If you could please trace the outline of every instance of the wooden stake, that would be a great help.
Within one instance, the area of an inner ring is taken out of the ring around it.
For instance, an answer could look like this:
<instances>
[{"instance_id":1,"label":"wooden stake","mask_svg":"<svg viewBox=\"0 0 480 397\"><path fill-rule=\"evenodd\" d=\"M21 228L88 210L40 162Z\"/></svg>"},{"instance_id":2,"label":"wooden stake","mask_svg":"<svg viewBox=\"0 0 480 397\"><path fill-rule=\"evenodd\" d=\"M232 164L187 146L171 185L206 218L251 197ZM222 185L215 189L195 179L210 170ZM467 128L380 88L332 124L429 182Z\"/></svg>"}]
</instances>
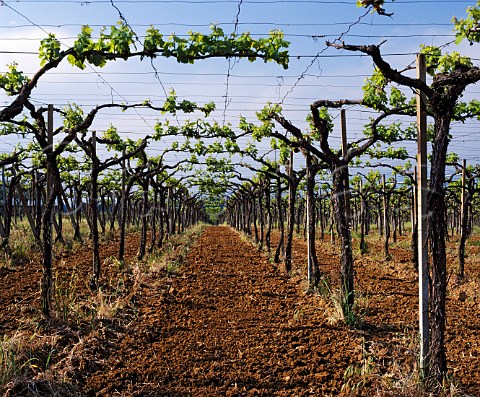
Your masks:
<instances>
[{"instance_id":1,"label":"wooden stake","mask_svg":"<svg viewBox=\"0 0 480 397\"><path fill-rule=\"evenodd\" d=\"M309 208L310 208L310 202L311 198L310 198L309 194L306 194L306 214L307 236L307 275L308 285L310 288L312 278L313 268L313 262L311 256L311 246L310 242L312 238L310 231L310 216L311 216ZM306 157L306 163L307 173L311 172L311 161L309 153ZM307 187L308 190L308 184Z\"/></svg>"},{"instance_id":2,"label":"wooden stake","mask_svg":"<svg viewBox=\"0 0 480 397\"><path fill-rule=\"evenodd\" d=\"M121 239L120 243L119 252L119 259L122 263L124 261L125 245L124 241L125 239L125 227L126 221L125 217L126 213L126 199L127 201L126 194L126 162L125 158L123 158L121 165L122 165L121 184L121 206L120 227ZM122 151L122 157L126 157L125 156L125 148Z\"/></svg>"},{"instance_id":3,"label":"wooden stake","mask_svg":"<svg viewBox=\"0 0 480 397\"><path fill-rule=\"evenodd\" d=\"M123 159L121 163L122 170L121 177L121 202L122 210L124 209L123 208L126 204L126 159L124 158ZM126 151L125 153L125 149L123 149L122 152L122 157L124 157L125 157Z\"/></svg>"},{"instance_id":4,"label":"wooden stake","mask_svg":"<svg viewBox=\"0 0 480 397\"><path fill-rule=\"evenodd\" d=\"M53 109L53 105L49 103L48 108L48 114L47 118L48 122L47 127L47 140L48 144L47 153L53 153L53 120L54 116ZM48 201L53 189L53 172L47 161L46 178L46 202ZM50 241L52 238L52 234L53 218L54 210L52 213L48 223L50 237Z\"/></svg>"},{"instance_id":5,"label":"wooden stake","mask_svg":"<svg viewBox=\"0 0 480 397\"><path fill-rule=\"evenodd\" d=\"M418 137L418 163L417 172L418 176L417 187L417 196L418 210L417 214L418 230L418 250L419 272L419 319L420 341L420 368L424 376L428 373L429 328L429 322L428 303L429 299L428 288L428 277L429 273L428 262L427 231L427 218L426 203L427 189L427 141L426 136L427 124L425 107L426 101L426 97L424 93L417 89L417 102L416 106ZM418 54L417 59L417 78L425 83L426 80L426 66L424 54Z\"/></svg>"},{"instance_id":6,"label":"wooden stake","mask_svg":"<svg viewBox=\"0 0 480 397\"><path fill-rule=\"evenodd\" d=\"M53 152L53 105L48 105L48 113L47 136L47 140L48 144L47 153L49 153ZM46 184L47 192L46 190L47 200L50 195L52 188L53 181L53 177L52 172L47 172L46 179ZM48 167L47 170L48 171Z\"/></svg>"},{"instance_id":7,"label":"wooden stake","mask_svg":"<svg viewBox=\"0 0 480 397\"><path fill-rule=\"evenodd\" d=\"M48 114L47 118L48 122L47 127L47 137L48 147L46 151L48 153L53 153L53 105L49 104L48 107ZM53 174L51 168L47 163L46 176L46 202L48 201L52 191L53 187ZM52 238L51 234L52 232L53 221L53 217L54 211L52 211L52 215L49 221L50 234L50 238Z\"/></svg>"},{"instance_id":8,"label":"wooden stake","mask_svg":"<svg viewBox=\"0 0 480 397\"><path fill-rule=\"evenodd\" d=\"M382 174L382 180L383 200L383 216L384 226L383 224L385 235L387 234L387 221L388 223L387 214L387 209L386 190L386 181L385 176L386 175Z\"/></svg>"},{"instance_id":9,"label":"wooden stake","mask_svg":"<svg viewBox=\"0 0 480 397\"><path fill-rule=\"evenodd\" d=\"M3 212L4 217L6 214L6 195L7 197L6 190L6 186L5 169L3 165L2 168L2 194Z\"/></svg>"},{"instance_id":10,"label":"wooden stake","mask_svg":"<svg viewBox=\"0 0 480 397\"><path fill-rule=\"evenodd\" d=\"M414 180L415 184L412 190L412 211L411 217L412 227L412 231L413 233L413 228L417 221L417 213L418 207L417 200L418 202L417 191L418 182L417 173L417 166L415 166L414 169Z\"/></svg>"},{"instance_id":11,"label":"wooden stake","mask_svg":"<svg viewBox=\"0 0 480 397\"><path fill-rule=\"evenodd\" d=\"M345 185L344 197L345 199L345 209L347 221L350 227L351 218L350 195L349 182L348 165L346 165L346 178L344 183ZM341 109L340 113L341 125L341 132L342 154L345 159L347 153L347 140L346 117L345 109Z\"/></svg>"}]
</instances>

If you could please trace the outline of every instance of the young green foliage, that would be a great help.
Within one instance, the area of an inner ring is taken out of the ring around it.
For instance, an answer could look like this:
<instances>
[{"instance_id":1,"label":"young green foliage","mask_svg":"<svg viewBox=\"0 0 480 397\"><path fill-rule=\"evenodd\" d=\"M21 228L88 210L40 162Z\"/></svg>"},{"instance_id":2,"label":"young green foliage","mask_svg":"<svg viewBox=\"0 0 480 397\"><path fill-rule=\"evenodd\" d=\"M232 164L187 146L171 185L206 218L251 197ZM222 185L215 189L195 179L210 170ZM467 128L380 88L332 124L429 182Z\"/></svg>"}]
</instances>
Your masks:
<instances>
[{"instance_id":1,"label":"young green foliage","mask_svg":"<svg viewBox=\"0 0 480 397\"><path fill-rule=\"evenodd\" d=\"M265 62L274 61L288 69L288 50L289 42L285 40L282 32L277 30L270 32L268 37L256 39L252 38L249 33L227 35L220 27L214 25L210 27L211 33L207 35L195 32L189 32L188 38L183 38L176 35L170 35L166 41L161 33L154 26L147 29L142 50L138 51L135 45L135 34L125 23L120 21L116 26L111 26L108 34L106 27L101 28L97 42L92 37L93 29L87 25L83 26L72 48L62 53L60 43L54 34L49 34L47 38L41 41L39 56L42 67L50 62L59 60L66 55L71 64L81 69L85 68L87 63L100 67L104 66L108 60L119 58L126 60L132 56L136 56L154 58L159 56L176 58L179 63L193 63L198 59L213 57L244 57L252 62L261 57Z\"/></svg>"},{"instance_id":2,"label":"young green foliage","mask_svg":"<svg viewBox=\"0 0 480 397\"><path fill-rule=\"evenodd\" d=\"M467 15L466 19L457 19L455 16L453 19L454 27L454 31L456 31L456 43L459 44L463 39L467 39L471 45L480 41L480 1L477 1L477 5L468 7L466 11Z\"/></svg>"},{"instance_id":3,"label":"young green foliage","mask_svg":"<svg viewBox=\"0 0 480 397\"><path fill-rule=\"evenodd\" d=\"M471 59L465 56L461 56L459 52L455 51L451 53L442 53L441 49L435 46L431 46L421 45L421 53L425 54L427 70L428 75L434 76L438 73L448 73L463 67L471 68L473 65Z\"/></svg>"},{"instance_id":4,"label":"young green foliage","mask_svg":"<svg viewBox=\"0 0 480 397\"><path fill-rule=\"evenodd\" d=\"M55 34L49 33L47 37L41 41L39 51L40 64L43 66L47 63L59 59L61 45L58 39L56 39Z\"/></svg>"},{"instance_id":5,"label":"young green foliage","mask_svg":"<svg viewBox=\"0 0 480 397\"><path fill-rule=\"evenodd\" d=\"M63 120L64 128L67 129L75 128L77 126L83 123L84 119L84 114L83 110L78 105L74 103L69 105L63 109Z\"/></svg>"},{"instance_id":6,"label":"young green foliage","mask_svg":"<svg viewBox=\"0 0 480 397\"><path fill-rule=\"evenodd\" d=\"M0 87L5 90L6 94L10 96L15 95L20 91L24 84L29 81L27 77L23 75L23 73L17 69L18 64L16 62L12 62L12 63L8 65L8 70L5 74L0 74Z\"/></svg>"}]
</instances>

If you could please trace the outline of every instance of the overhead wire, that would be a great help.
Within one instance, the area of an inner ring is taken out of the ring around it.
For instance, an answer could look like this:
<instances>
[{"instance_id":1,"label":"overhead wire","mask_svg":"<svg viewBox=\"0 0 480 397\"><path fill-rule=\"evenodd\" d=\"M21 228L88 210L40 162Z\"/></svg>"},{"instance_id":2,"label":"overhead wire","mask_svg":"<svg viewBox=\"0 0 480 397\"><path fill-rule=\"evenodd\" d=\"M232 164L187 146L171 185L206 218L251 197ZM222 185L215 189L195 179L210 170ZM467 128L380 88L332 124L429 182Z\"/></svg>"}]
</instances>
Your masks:
<instances>
[{"instance_id":1,"label":"overhead wire","mask_svg":"<svg viewBox=\"0 0 480 397\"><path fill-rule=\"evenodd\" d=\"M229 101L229 86L230 74L233 68L232 61L234 62L231 56L227 59L228 63L228 67L226 76L226 80L225 97L224 103L223 120L222 125L225 125L226 112L228 107ZM239 17L241 12L241 7L244 0L239 0L237 7L237 12L235 16L234 23L234 27L232 35L235 39L237 34L238 30Z\"/></svg>"},{"instance_id":2,"label":"overhead wire","mask_svg":"<svg viewBox=\"0 0 480 397\"><path fill-rule=\"evenodd\" d=\"M385 25L396 26L423 26L420 24L384 24L380 24L376 23L372 24L369 23L368 25L373 26L381 26ZM232 87L235 83L231 81L234 77L241 78L252 78L252 76L234 76L234 74L230 73L228 85ZM344 85L316 85L322 87L326 86L331 87L344 87L357 88L360 86ZM169 74L176 76L182 75L196 75L191 73L179 73L173 72ZM452 26L449 24L425 24L431 26ZM202 85L198 83L188 83L184 82L180 83L179 82L173 84L181 84ZM436 36L433 35L429 37L451 37L451 35L440 35ZM249 85L249 84L262 86L262 83L257 84L244 82L242 85ZM137 2L132 2L117 0L116 3L135 3ZM239 21L237 26L243 26L247 24L243 21ZM409 53L405 54L394 54L391 56L408 55L412 55L415 53ZM315 24L298 24L298 26L312 26ZM310 56L313 60L316 55L304 55L303 57L306 58ZM335 76L332 78L346 78L352 76ZM149 84L142 82L127 82L133 84ZM101 72L99 73L106 76L110 75L109 71L105 73ZM361 35L353 35L353 34L349 37L364 37ZM293 79L301 75L296 76L283 76L286 78L292 77ZM342 58L338 55L348 55L346 54L339 54L334 56L337 58ZM230 3L234 4L238 4L238 1L231 1ZM403 38L407 38L409 35L399 35ZM225 76L225 73L219 73L215 75ZM233 108L227 109L232 112L237 110ZM366 36L375 38L375 35L364 35ZM367 77L367 75L359 75L356 77ZM297 99L293 97L289 94L289 99ZM124 96L126 98L131 98L132 96L128 95ZM186 3L202 3L200 2L183 2ZM305 37L311 38L311 35L305 35ZM278 84L271 84L270 86L278 86ZM109 3L112 1L105 1L102 3ZM87 82L77 82L83 84L87 84ZM49 74L49 75L53 75L57 73L56 72ZM296 24L290 24L287 26L293 26ZM253 2L245 1L245 3L251 3ZM80 3L90 3L88 2L77 2ZM308 85L314 87L315 85L310 84ZM94 72L91 74L96 74L99 72ZM275 78L279 76L269 76ZM117 82L112 82L112 84L117 84ZM235 95L235 99L240 96ZM131 26L140 26L134 24ZM326 75L322 75L322 77L327 77ZM211 3L219 3L217 2L208 2ZM359 55L357 54L348 54L351 55ZM175 3L183 3L179 1ZM361 21L358 25L362 25ZM189 25L185 24L185 26L193 26ZM309 76L308 72L305 76ZM299 84L298 87L303 86ZM348 120L352 119L350 116ZM72 2L65 2L68 3L74 3ZM164 24L167 25L173 25L171 24ZM323 26L327 26L325 23ZM334 24L328 26L334 26ZM203 24L198 26L204 26ZM316 77L314 74L312 77ZM48 83L54 83L53 81ZM337 2L331 2L334 3L339 3ZM289 106L290 104L285 103ZM317 25L322 25L321 23ZM146 24L142 26L147 26ZM290 111L289 109L285 111ZM225 112L227 111L225 108Z\"/></svg>"},{"instance_id":3,"label":"overhead wire","mask_svg":"<svg viewBox=\"0 0 480 397\"><path fill-rule=\"evenodd\" d=\"M349 25L353 23L352 21L323 23L322 22L314 23L295 23L269 22L239 22L238 26L250 25L254 26L265 25L269 25L277 27L323 27ZM441 27L451 27L451 23L422 22L400 23L393 22L391 23L380 23L376 22L368 23L359 22L357 25L361 26L378 27L430 27L434 26ZM131 24L132 27L165 26L186 27L188 28L199 27L209 28L210 24L191 24L171 22L165 23L157 22L153 22L149 24ZM46 28L81 27L85 24L79 23L65 23L63 24L39 24L39 26ZM31 25L11 24L13 25L0 25L0 29L9 29L26 28L31 27ZM107 23L103 24L89 24L90 27L95 28L101 28L110 24ZM215 24L219 26L234 25L230 22L219 22Z\"/></svg>"},{"instance_id":4,"label":"overhead wire","mask_svg":"<svg viewBox=\"0 0 480 397\"><path fill-rule=\"evenodd\" d=\"M237 3L237 0L116 0L117 3L132 4L150 3L163 4L175 3L176 4L228 4ZM254 4L276 4L281 3L286 4L290 3L297 4L332 4L355 5L355 2L342 0L244 0L245 3ZM22 0L23 3L56 3L89 5L110 3L110 0ZM392 5L418 4L423 3L431 4L442 3L472 3L468 0L403 0L400 2L395 2L393 0L386 3ZM2 3L17 3L18 1L3 0Z\"/></svg>"},{"instance_id":5,"label":"overhead wire","mask_svg":"<svg viewBox=\"0 0 480 397\"><path fill-rule=\"evenodd\" d=\"M51 33L47 32L44 28L37 24L27 16L19 11L12 7L6 2L2 0L1 5L1 6L5 6L21 17L28 21L33 26L38 28L48 35ZM93 66L88 63L87 62L87 67L95 73L100 80L109 87L112 93L114 92L117 95L122 98L128 103L124 97L106 80L99 74L98 74ZM62 45L66 46L65 44L60 42ZM144 122L148 124L145 120L143 120Z\"/></svg>"},{"instance_id":6,"label":"overhead wire","mask_svg":"<svg viewBox=\"0 0 480 397\"><path fill-rule=\"evenodd\" d=\"M344 37L367 38L381 39L388 38L397 38L401 39L423 37L427 38L444 37L449 37L454 38L455 34L440 34L435 34L386 34L352 34L344 35ZM334 37L338 37L338 34L324 34L320 35L303 33L305 34L283 32L285 37L299 37L311 39L316 39ZM16 37L0 37L0 41L10 42L11 41L40 41L45 37ZM259 33L250 33L250 36L255 37L264 37L268 32L263 33L257 32ZM60 40L73 40L77 38L74 36L68 36L64 37L56 37ZM187 35L181 34L177 34L178 37L190 37ZM97 40L101 37L92 36L92 39ZM139 38L142 39L146 37L145 35L140 35Z\"/></svg>"},{"instance_id":7,"label":"overhead wire","mask_svg":"<svg viewBox=\"0 0 480 397\"><path fill-rule=\"evenodd\" d=\"M315 55L305 69L300 75L294 84L288 89L279 103L282 104L285 100L294 90L300 82L304 77L305 75L315 63L319 59L325 57L323 53L328 49L328 45L327 45ZM362 14L357 20L348 25L347 30L341 34L338 38L333 41L335 42L341 40L344 34L347 34L352 28L354 26L360 22L369 12L367 9L366 13Z\"/></svg>"},{"instance_id":8,"label":"overhead wire","mask_svg":"<svg viewBox=\"0 0 480 397\"><path fill-rule=\"evenodd\" d=\"M117 11L122 22L129 28L133 35L136 42L140 44L140 46L142 46L142 42L141 44L139 37L133 29L121 11L116 5L113 0L110 0L110 3L115 10ZM159 77L156 69L153 64L153 60L151 60L151 65L155 73L155 76L159 82L165 94L165 96L167 96L166 91ZM134 108L135 113L150 127L151 127L145 119L144 120L136 108L135 110Z\"/></svg>"}]
</instances>

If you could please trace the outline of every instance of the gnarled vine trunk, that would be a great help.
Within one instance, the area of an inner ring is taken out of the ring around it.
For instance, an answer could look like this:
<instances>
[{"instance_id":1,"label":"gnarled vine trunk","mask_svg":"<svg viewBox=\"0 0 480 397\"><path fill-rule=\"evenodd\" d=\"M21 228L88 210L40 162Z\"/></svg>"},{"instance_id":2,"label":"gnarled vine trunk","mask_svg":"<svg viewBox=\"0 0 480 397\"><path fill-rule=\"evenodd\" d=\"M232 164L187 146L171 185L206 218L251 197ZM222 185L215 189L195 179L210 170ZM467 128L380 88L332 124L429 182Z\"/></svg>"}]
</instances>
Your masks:
<instances>
[{"instance_id":1,"label":"gnarled vine trunk","mask_svg":"<svg viewBox=\"0 0 480 397\"><path fill-rule=\"evenodd\" d=\"M345 164L339 164L334 166L332 174L333 178L333 184L332 188L333 196L333 203L337 230L340 241L341 257L341 284L342 308L344 315L352 312L354 303L354 267L351 236L348 221L346 214L345 197L345 183L347 175L347 168Z\"/></svg>"},{"instance_id":2,"label":"gnarled vine trunk","mask_svg":"<svg viewBox=\"0 0 480 397\"><path fill-rule=\"evenodd\" d=\"M315 198L314 195L315 177L318 171L313 167L311 154L307 152L304 153L306 160L306 203L307 207L306 209L308 221L308 226L307 224L308 231L307 240L309 257L308 260L309 266L308 273L310 277L310 288L317 287L320 281L320 271L317 257L315 244L316 236Z\"/></svg>"},{"instance_id":3,"label":"gnarled vine trunk","mask_svg":"<svg viewBox=\"0 0 480 397\"><path fill-rule=\"evenodd\" d=\"M447 279L446 262L446 218L445 195L444 187L446 160L450 122L452 115L449 110L445 108L445 114L435 116L435 138L433 146L429 192L427 197L428 233L431 255L430 323L430 337L429 352L430 358L428 368L428 372L437 382L441 383L447 371L447 367L445 347L445 310Z\"/></svg>"}]
</instances>

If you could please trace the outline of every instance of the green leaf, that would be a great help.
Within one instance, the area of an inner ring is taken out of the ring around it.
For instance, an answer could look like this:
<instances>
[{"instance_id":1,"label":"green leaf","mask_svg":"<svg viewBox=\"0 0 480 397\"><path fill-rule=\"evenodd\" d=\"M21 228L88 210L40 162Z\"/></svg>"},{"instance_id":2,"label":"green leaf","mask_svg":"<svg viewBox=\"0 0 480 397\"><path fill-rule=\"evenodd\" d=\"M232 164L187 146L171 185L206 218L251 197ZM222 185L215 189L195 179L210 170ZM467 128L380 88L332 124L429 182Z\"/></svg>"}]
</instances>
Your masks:
<instances>
[{"instance_id":1,"label":"green leaf","mask_svg":"<svg viewBox=\"0 0 480 397\"><path fill-rule=\"evenodd\" d=\"M47 38L43 39L40 44L39 55L40 61L41 66L43 66L47 63L55 60L59 58L60 50L60 42L56 39L55 35L50 33Z\"/></svg>"},{"instance_id":2,"label":"green leaf","mask_svg":"<svg viewBox=\"0 0 480 397\"><path fill-rule=\"evenodd\" d=\"M92 39L92 35L93 29L87 25L83 25L81 29L81 33L77 35L77 40L74 42L73 49L75 53L68 56L68 60L71 64L80 68L80 69L84 69L85 67L86 53L90 52L94 49L95 45Z\"/></svg>"},{"instance_id":3,"label":"green leaf","mask_svg":"<svg viewBox=\"0 0 480 397\"><path fill-rule=\"evenodd\" d=\"M144 45L144 50L147 51L156 52L158 49L163 48L165 43L163 39L163 35L155 28L152 25L146 32L146 36L143 43Z\"/></svg>"},{"instance_id":4,"label":"green leaf","mask_svg":"<svg viewBox=\"0 0 480 397\"><path fill-rule=\"evenodd\" d=\"M63 110L63 121L65 129L72 129L83 123L84 119L84 115L83 111L79 106L75 104L70 104L65 108Z\"/></svg>"},{"instance_id":5,"label":"green leaf","mask_svg":"<svg viewBox=\"0 0 480 397\"><path fill-rule=\"evenodd\" d=\"M365 84L362 89L364 94L363 99L364 104L378 110L383 110L387 102L387 95L385 89L388 83L387 79L385 77L378 68L375 68L373 73L371 77L366 79Z\"/></svg>"},{"instance_id":6,"label":"green leaf","mask_svg":"<svg viewBox=\"0 0 480 397\"><path fill-rule=\"evenodd\" d=\"M457 19L455 16L452 21L454 22L454 30L456 33L456 38L455 42L458 44L465 39L467 39L471 45L480 41L480 1L477 1L477 5L468 7L466 11L467 17L463 19Z\"/></svg>"},{"instance_id":7,"label":"green leaf","mask_svg":"<svg viewBox=\"0 0 480 397\"><path fill-rule=\"evenodd\" d=\"M14 62L8 65L8 70L5 74L0 74L0 87L10 96L18 94L24 85L24 84L28 83L29 79L25 76L24 77L23 72L17 70L18 64Z\"/></svg>"}]
</instances>

